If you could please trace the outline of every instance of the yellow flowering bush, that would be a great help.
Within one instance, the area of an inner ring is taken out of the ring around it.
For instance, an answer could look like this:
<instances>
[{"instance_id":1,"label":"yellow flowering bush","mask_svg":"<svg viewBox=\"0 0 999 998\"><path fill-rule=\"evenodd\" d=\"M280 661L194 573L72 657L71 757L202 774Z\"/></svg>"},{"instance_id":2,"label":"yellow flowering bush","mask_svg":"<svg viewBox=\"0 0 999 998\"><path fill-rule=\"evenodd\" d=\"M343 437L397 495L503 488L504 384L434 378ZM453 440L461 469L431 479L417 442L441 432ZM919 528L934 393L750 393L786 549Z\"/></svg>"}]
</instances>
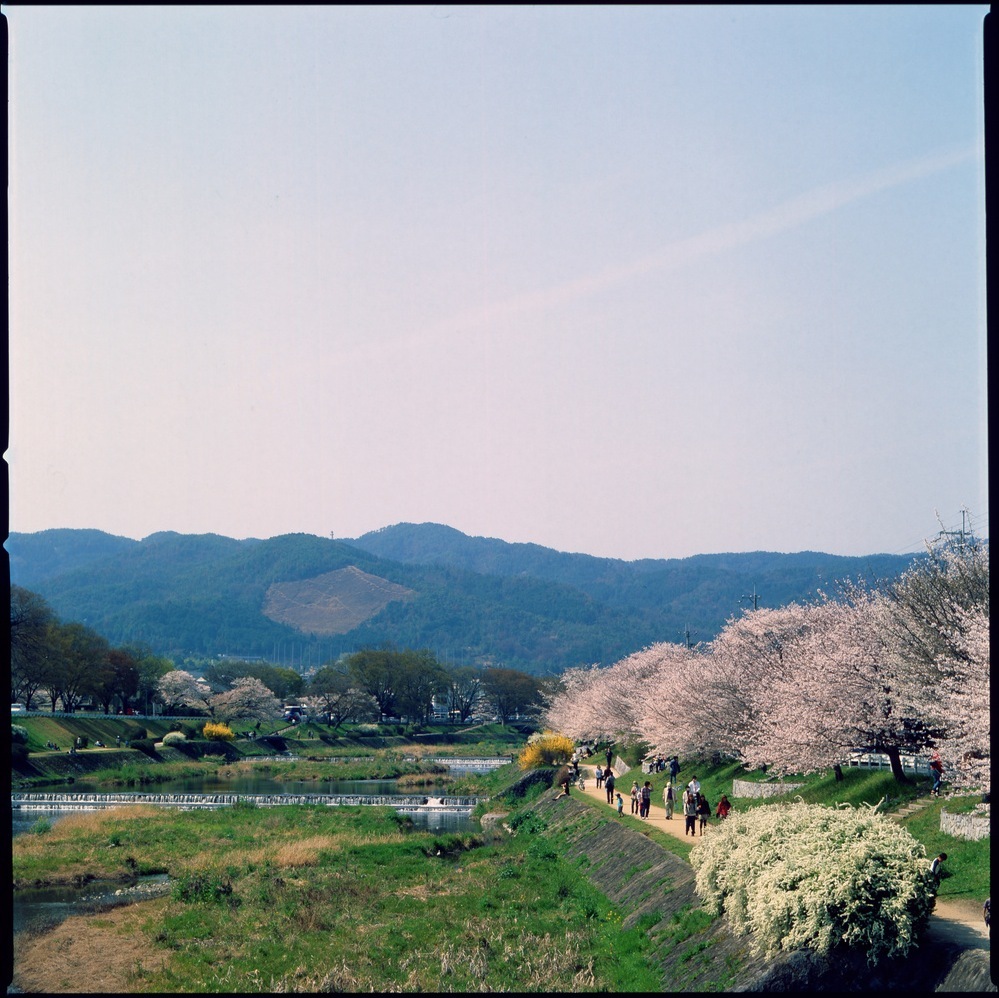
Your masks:
<instances>
[{"instance_id":1,"label":"yellow flowering bush","mask_svg":"<svg viewBox=\"0 0 999 998\"><path fill-rule=\"evenodd\" d=\"M519 768L526 770L564 764L569 761L575 749L575 745L572 739L551 731L530 735L527 744L518 757Z\"/></svg>"},{"instance_id":2,"label":"yellow flowering bush","mask_svg":"<svg viewBox=\"0 0 999 998\"><path fill-rule=\"evenodd\" d=\"M698 892L707 908L717 914L724 912L736 934L751 934L756 950L768 955L807 947L823 955L841 944L867 952L869 963L908 954L933 907L934 887L926 875L925 847L898 824L870 809L837 809L799 803L763 806L734 813L698 842L690 854Z\"/></svg>"},{"instance_id":3,"label":"yellow flowering bush","mask_svg":"<svg viewBox=\"0 0 999 998\"><path fill-rule=\"evenodd\" d=\"M203 735L207 740L216 741L234 741L235 735L228 724L209 721L205 724L203 730Z\"/></svg>"}]
</instances>

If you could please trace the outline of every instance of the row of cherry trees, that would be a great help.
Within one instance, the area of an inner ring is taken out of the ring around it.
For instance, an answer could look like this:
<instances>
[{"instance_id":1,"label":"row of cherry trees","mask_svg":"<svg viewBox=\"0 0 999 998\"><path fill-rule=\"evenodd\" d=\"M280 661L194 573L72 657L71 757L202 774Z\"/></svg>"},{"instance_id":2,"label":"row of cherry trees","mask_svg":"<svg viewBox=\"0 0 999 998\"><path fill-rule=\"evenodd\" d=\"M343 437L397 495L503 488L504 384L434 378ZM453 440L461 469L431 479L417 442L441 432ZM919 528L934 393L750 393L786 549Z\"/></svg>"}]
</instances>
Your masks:
<instances>
[{"instance_id":1,"label":"row of cherry trees","mask_svg":"<svg viewBox=\"0 0 999 998\"><path fill-rule=\"evenodd\" d=\"M664 753L720 753L753 767L765 764L782 773L814 772L844 761L852 750L863 748L887 754L897 779L905 780L900 758L903 753L937 750L954 785L989 789L990 732L989 665L989 569L987 544L967 543L960 547L933 548L896 582L871 589L850 583L811 604L753 610L731 620L714 642L693 648L669 643L656 644L605 668L570 669L548 701L547 725L579 741L592 739L641 741Z\"/></svg>"}]
</instances>

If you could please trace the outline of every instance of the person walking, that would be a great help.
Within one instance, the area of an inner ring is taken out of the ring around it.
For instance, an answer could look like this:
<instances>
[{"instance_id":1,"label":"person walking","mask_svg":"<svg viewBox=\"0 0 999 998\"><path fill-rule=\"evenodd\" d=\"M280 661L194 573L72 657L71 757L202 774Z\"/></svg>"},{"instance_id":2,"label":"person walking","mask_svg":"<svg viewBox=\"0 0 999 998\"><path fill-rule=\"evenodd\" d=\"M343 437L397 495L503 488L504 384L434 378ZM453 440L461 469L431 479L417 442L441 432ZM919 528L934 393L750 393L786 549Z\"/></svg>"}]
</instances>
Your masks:
<instances>
[{"instance_id":1,"label":"person walking","mask_svg":"<svg viewBox=\"0 0 999 998\"><path fill-rule=\"evenodd\" d=\"M697 779L696 775L693 775L692 778L688 784L688 789L695 795L700 793L701 788L701 784Z\"/></svg>"},{"instance_id":2,"label":"person walking","mask_svg":"<svg viewBox=\"0 0 999 998\"><path fill-rule=\"evenodd\" d=\"M696 811L699 821L699 834L703 836L708 820L711 814L711 806L705 794L697 794L697 806Z\"/></svg>"},{"instance_id":3,"label":"person walking","mask_svg":"<svg viewBox=\"0 0 999 998\"><path fill-rule=\"evenodd\" d=\"M613 748L609 745L606 751L606 767L609 771L612 767L613 755Z\"/></svg>"},{"instance_id":4,"label":"person walking","mask_svg":"<svg viewBox=\"0 0 999 998\"><path fill-rule=\"evenodd\" d=\"M688 833L692 836L696 834L697 808L697 800L696 795L688 789L684 791L683 802L683 808L685 819L685 838Z\"/></svg>"},{"instance_id":5,"label":"person walking","mask_svg":"<svg viewBox=\"0 0 999 998\"><path fill-rule=\"evenodd\" d=\"M673 782L668 782L664 790L664 804L667 819L672 819L675 801L675 794Z\"/></svg>"},{"instance_id":6,"label":"person walking","mask_svg":"<svg viewBox=\"0 0 999 998\"><path fill-rule=\"evenodd\" d=\"M615 786L615 779L612 771L607 770L604 780L604 786L606 793L607 804L612 804L613 802Z\"/></svg>"},{"instance_id":7,"label":"person walking","mask_svg":"<svg viewBox=\"0 0 999 998\"><path fill-rule=\"evenodd\" d=\"M623 815L623 809L624 803L623 798L620 793L616 793L616 801L617 811L619 815Z\"/></svg>"},{"instance_id":8,"label":"person walking","mask_svg":"<svg viewBox=\"0 0 999 998\"><path fill-rule=\"evenodd\" d=\"M598 789L602 788L604 776L604 772L600 765L598 764L595 770L596 787Z\"/></svg>"},{"instance_id":9,"label":"person walking","mask_svg":"<svg viewBox=\"0 0 999 998\"><path fill-rule=\"evenodd\" d=\"M633 781L632 787L630 792L631 804L631 814L637 814L639 811L639 799L640 793L637 781Z\"/></svg>"},{"instance_id":10,"label":"person walking","mask_svg":"<svg viewBox=\"0 0 999 998\"><path fill-rule=\"evenodd\" d=\"M930 877L935 887L938 887L943 873L942 864L947 858L947 853L941 853L933 859L930 865L929 872Z\"/></svg>"},{"instance_id":11,"label":"person walking","mask_svg":"<svg viewBox=\"0 0 999 998\"><path fill-rule=\"evenodd\" d=\"M651 806L651 794L652 786L650 781L645 781L640 793L640 809L639 814L642 819L648 819Z\"/></svg>"},{"instance_id":12,"label":"person walking","mask_svg":"<svg viewBox=\"0 0 999 998\"><path fill-rule=\"evenodd\" d=\"M675 783L680 769L678 757L675 753L670 760L669 764L670 776L670 781Z\"/></svg>"},{"instance_id":13,"label":"person walking","mask_svg":"<svg viewBox=\"0 0 999 998\"><path fill-rule=\"evenodd\" d=\"M939 796L941 786L943 770L942 761L938 753L934 753L929 765L930 770L933 780L931 794L935 796Z\"/></svg>"}]
</instances>

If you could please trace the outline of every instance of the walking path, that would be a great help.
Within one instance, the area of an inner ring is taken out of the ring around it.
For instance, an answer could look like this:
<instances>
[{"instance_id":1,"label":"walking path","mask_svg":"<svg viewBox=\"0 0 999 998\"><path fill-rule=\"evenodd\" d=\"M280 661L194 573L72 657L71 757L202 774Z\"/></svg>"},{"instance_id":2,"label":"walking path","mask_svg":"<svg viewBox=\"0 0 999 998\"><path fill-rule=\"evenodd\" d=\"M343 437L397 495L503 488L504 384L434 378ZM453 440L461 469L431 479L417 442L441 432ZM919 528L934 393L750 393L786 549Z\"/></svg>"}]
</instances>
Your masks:
<instances>
[{"instance_id":1,"label":"walking path","mask_svg":"<svg viewBox=\"0 0 999 998\"><path fill-rule=\"evenodd\" d=\"M631 815L630 784L623 786L618 783L615 787L615 797L619 791L624 801L624 815L649 822L659 830L671 834L692 844L698 838L700 833L694 836L685 833L685 822L682 810L682 802L679 798L685 785L676 784L678 796L672 819L667 819L661 791L654 791L648 819L640 819L637 814ZM584 794L603 803L616 813L616 802L612 805L606 805L606 791L604 787L596 788L595 767L580 765L580 771L584 778ZM574 787L572 793L579 793L578 787Z\"/></svg>"}]
</instances>

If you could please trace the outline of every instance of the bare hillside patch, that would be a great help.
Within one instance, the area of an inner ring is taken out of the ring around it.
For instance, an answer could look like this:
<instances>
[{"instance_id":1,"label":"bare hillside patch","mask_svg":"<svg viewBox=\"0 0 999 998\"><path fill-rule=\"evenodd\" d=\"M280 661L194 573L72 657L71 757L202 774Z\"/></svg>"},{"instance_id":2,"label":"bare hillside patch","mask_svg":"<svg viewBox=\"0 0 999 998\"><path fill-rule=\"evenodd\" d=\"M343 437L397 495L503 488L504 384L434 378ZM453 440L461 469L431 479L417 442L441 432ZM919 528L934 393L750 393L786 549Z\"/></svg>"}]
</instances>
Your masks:
<instances>
[{"instance_id":1,"label":"bare hillside patch","mask_svg":"<svg viewBox=\"0 0 999 998\"><path fill-rule=\"evenodd\" d=\"M306 580L273 583L266 592L262 613L273 621L287 625L305 633L327 635L346 633L374 616L392 602L410 600L417 594L412 590L351 566Z\"/></svg>"}]
</instances>

